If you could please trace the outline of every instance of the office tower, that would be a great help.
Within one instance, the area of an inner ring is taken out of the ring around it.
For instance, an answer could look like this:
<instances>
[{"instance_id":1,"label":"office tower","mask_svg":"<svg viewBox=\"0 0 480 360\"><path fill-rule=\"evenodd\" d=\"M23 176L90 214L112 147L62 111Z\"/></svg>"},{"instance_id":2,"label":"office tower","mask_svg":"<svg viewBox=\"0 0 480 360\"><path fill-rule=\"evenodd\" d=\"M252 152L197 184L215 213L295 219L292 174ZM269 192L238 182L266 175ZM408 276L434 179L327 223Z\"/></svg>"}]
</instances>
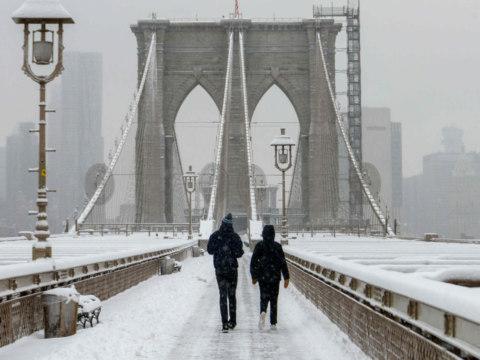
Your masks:
<instances>
[{"instance_id":1,"label":"office tower","mask_svg":"<svg viewBox=\"0 0 480 360\"><path fill-rule=\"evenodd\" d=\"M27 212L37 210L36 204L38 184L38 173L29 173L28 168L38 168L38 135L29 133L29 129L36 129L39 125L29 122L23 122L17 124L13 134L7 136L6 143L6 202L7 206L6 225L8 227L13 228L14 232L23 231L34 231L36 220L35 216L29 216Z\"/></svg>"},{"instance_id":2,"label":"office tower","mask_svg":"<svg viewBox=\"0 0 480 360\"><path fill-rule=\"evenodd\" d=\"M58 155L60 167L58 171L60 175L60 181L58 185L59 217L65 220L76 207L83 208L85 194L84 185L85 176L89 168L96 163L103 163L102 108L102 54L95 53L65 52L64 57L64 64L65 70L62 75L60 97L61 122L60 141L53 140L58 143L60 150Z\"/></svg>"},{"instance_id":3,"label":"office tower","mask_svg":"<svg viewBox=\"0 0 480 360\"><path fill-rule=\"evenodd\" d=\"M448 226L448 236L455 239L462 238L471 238L480 239L480 190L475 172L470 161L465 153L462 153L457 162L454 168L449 199Z\"/></svg>"},{"instance_id":4,"label":"office tower","mask_svg":"<svg viewBox=\"0 0 480 360\"><path fill-rule=\"evenodd\" d=\"M402 128L401 123L395 122L391 122L391 158L392 180L392 218L395 219L400 223L402 222L402 205L403 201L402 196L402 181L403 177L402 158Z\"/></svg>"}]
</instances>

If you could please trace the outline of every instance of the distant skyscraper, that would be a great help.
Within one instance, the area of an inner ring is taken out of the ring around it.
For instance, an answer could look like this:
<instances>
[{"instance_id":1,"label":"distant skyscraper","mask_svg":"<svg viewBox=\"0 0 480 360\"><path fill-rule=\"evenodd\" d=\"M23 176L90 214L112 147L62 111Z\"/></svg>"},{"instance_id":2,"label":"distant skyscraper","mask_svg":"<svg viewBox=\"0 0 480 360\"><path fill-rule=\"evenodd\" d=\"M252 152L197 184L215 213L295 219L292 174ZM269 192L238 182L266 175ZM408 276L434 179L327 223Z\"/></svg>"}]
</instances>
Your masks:
<instances>
[{"instance_id":1,"label":"distant skyscraper","mask_svg":"<svg viewBox=\"0 0 480 360\"><path fill-rule=\"evenodd\" d=\"M5 200L6 194L6 147L0 147L0 198L4 200Z\"/></svg>"},{"instance_id":2,"label":"distant skyscraper","mask_svg":"<svg viewBox=\"0 0 480 360\"><path fill-rule=\"evenodd\" d=\"M402 191L402 142L401 123L395 122L391 122L390 108L374 108L364 107L362 110L362 155L364 167L370 182L370 188L374 193L375 198L381 197L381 207L385 212L385 205L387 205L392 223L396 218L401 223Z\"/></svg>"},{"instance_id":3,"label":"distant skyscraper","mask_svg":"<svg viewBox=\"0 0 480 360\"><path fill-rule=\"evenodd\" d=\"M403 193L402 188L403 171L402 162L402 128L401 123L395 122L391 122L391 145L392 189L392 208L393 218L402 223L402 207L403 203L402 194Z\"/></svg>"},{"instance_id":4,"label":"distant skyscraper","mask_svg":"<svg viewBox=\"0 0 480 360\"><path fill-rule=\"evenodd\" d=\"M463 144L462 139L463 130L453 128L447 128L442 131L444 138L442 143L445 147L445 152L440 152L427 155L423 157L423 174L417 175L422 179L417 181L413 182L414 177L404 179L404 184L417 184L417 188L413 189L409 186L405 185L404 190L409 192L403 196L405 202L404 221L409 224L413 234L420 235L427 232L437 233L442 237L449 236L450 208L452 187L456 188L453 183L454 171L461 156ZM476 175L473 178L480 189L480 154L471 152L464 155L468 160ZM419 199L412 199L412 194L416 194ZM408 213L419 214L417 217Z\"/></svg>"},{"instance_id":5,"label":"distant skyscraper","mask_svg":"<svg viewBox=\"0 0 480 360\"><path fill-rule=\"evenodd\" d=\"M66 219L76 207L83 208L85 194L84 185L85 176L89 168L96 163L103 163L102 108L102 54L96 53L65 52L64 57L64 71L61 78L61 124L60 141L54 140L54 142L58 142L60 150L59 157L59 181L58 187L59 215L62 219Z\"/></svg>"},{"instance_id":6,"label":"distant skyscraper","mask_svg":"<svg viewBox=\"0 0 480 360\"><path fill-rule=\"evenodd\" d=\"M47 95L48 105L47 109L54 110L56 112L47 114L47 147L56 149L56 153L47 153L47 165L48 175L47 179L49 188L58 192L48 194L49 203L47 208L48 220L51 233L58 233L61 229L61 225L64 220L64 216L60 215L61 191L60 185L62 182L61 176L62 160L61 138L62 122L61 86L61 82L53 82L49 88L50 91Z\"/></svg>"},{"instance_id":7,"label":"distant skyscraper","mask_svg":"<svg viewBox=\"0 0 480 360\"><path fill-rule=\"evenodd\" d=\"M401 227L401 234L406 236L413 235L422 235L426 232L425 227L424 195L423 174L420 174L403 179L402 206L402 211L403 213Z\"/></svg>"},{"instance_id":8,"label":"distant skyscraper","mask_svg":"<svg viewBox=\"0 0 480 360\"><path fill-rule=\"evenodd\" d=\"M448 236L452 238L471 238L480 239L480 188L472 165L466 154L462 153L457 162L454 169L449 200Z\"/></svg>"},{"instance_id":9,"label":"distant skyscraper","mask_svg":"<svg viewBox=\"0 0 480 360\"><path fill-rule=\"evenodd\" d=\"M453 127L448 127L442 129L443 138L442 143L445 153L454 153L458 154L462 153L463 141L463 130Z\"/></svg>"},{"instance_id":10,"label":"distant skyscraper","mask_svg":"<svg viewBox=\"0 0 480 360\"><path fill-rule=\"evenodd\" d=\"M6 204L6 175L7 171L6 166L6 147L0 147L0 228L1 228L6 226L6 219L8 211Z\"/></svg>"},{"instance_id":11,"label":"distant skyscraper","mask_svg":"<svg viewBox=\"0 0 480 360\"><path fill-rule=\"evenodd\" d=\"M29 133L29 129L36 129L38 125L28 122L18 123L13 134L7 136L6 143L6 203L8 207L7 216L7 226L15 229L15 232L22 231L34 231L36 218L28 215L28 212L37 210L36 202L38 185L38 173L29 173L28 168L38 168L38 136Z\"/></svg>"}]
</instances>

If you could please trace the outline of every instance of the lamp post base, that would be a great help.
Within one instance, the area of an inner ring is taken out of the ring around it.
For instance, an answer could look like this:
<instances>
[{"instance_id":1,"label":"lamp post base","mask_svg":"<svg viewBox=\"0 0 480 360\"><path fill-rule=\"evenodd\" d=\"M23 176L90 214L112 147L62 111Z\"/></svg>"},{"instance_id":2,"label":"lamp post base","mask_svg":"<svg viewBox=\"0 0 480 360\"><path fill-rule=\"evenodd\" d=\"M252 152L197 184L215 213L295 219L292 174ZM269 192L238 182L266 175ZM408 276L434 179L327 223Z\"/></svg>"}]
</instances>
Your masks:
<instances>
[{"instance_id":1,"label":"lamp post base","mask_svg":"<svg viewBox=\"0 0 480 360\"><path fill-rule=\"evenodd\" d=\"M32 245L32 260L34 261L38 259L47 258L52 258L52 244L48 241L38 241Z\"/></svg>"}]
</instances>

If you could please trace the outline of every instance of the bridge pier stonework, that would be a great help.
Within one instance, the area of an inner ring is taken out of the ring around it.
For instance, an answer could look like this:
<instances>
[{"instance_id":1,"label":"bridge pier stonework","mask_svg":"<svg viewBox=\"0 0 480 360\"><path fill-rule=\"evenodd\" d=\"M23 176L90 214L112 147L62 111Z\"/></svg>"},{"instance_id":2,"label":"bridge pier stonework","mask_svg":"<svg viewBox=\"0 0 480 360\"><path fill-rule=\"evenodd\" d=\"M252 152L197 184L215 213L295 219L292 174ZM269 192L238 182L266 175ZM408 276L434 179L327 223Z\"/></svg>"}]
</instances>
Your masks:
<instances>
[{"instance_id":1,"label":"bridge pier stonework","mask_svg":"<svg viewBox=\"0 0 480 360\"><path fill-rule=\"evenodd\" d=\"M223 20L212 22L175 22L167 20L141 20L130 28L136 37L138 45L138 77L140 81L148 50L149 38L153 31L157 34L155 88L145 88L146 92L139 105L139 125L136 140L137 170L136 174L137 222L154 222L173 221L176 216L174 208L174 183L175 119L184 100L196 86L202 86L212 98L220 112L223 100L228 52L228 34L230 29L243 29L244 34L246 78L250 120L262 96L274 85L278 86L290 100L298 117L300 128L301 176L298 175L301 198L298 202L307 214L306 220L318 223L332 218L336 210L338 198L338 147L333 106L328 96L328 86L324 78L322 60L318 52L316 33L320 28L322 40L327 44L329 74L334 84L335 66L335 40L342 26L331 20L316 20L310 19L288 22L253 22L247 19ZM220 186L217 201L224 201L224 208L240 217L247 217L248 184L245 145L244 114L242 95L239 52L238 31L234 37L231 99L229 104L224 137L224 150L222 156L222 166L227 180L225 186Z\"/></svg>"}]
</instances>

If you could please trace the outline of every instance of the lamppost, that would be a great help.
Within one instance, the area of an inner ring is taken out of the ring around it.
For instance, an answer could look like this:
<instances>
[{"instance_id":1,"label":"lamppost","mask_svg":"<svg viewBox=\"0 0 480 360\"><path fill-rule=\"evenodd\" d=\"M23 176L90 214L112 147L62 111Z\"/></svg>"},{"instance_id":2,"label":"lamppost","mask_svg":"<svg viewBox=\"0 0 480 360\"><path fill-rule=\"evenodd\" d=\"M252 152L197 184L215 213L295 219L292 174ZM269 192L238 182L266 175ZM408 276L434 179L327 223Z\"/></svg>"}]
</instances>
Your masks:
<instances>
[{"instance_id":1,"label":"lamppost","mask_svg":"<svg viewBox=\"0 0 480 360\"><path fill-rule=\"evenodd\" d=\"M282 185L283 189L282 194L283 206L282 229L282 243L288 244L287 224L286 213L286 193L285 174L292 166L292 147L295 146L295 143L289 136L285 135L285 129L281 129L281 135L276 137L270 145L275 147L275 167L282 172Z\"/></svg>"},{"instance_id":2,"label":"lamppost","mask_svg":"<svg viewBox=\"0 0 480 360\"><path fill-rule=\"evenodd\" d=\"M47 196L48 189L46 183L46 153L56 151L46 148L46 112L53 112L46 109L46 84L54 80L63 71L63 24L74 24L72 17L65 9L59 0L49 0L47 5L44 0L28 0L11 16L15 24L24 24L24 56L22 69L27 76L40 85L40 104L39 129L29 131L39 133L39 163L38 168L29 170L29 172L38 172L38 194L37 201L38 211L30 211L29 215L37 215L37 221L34 234L38 241L33 245L32 254L32 259L45 258L52 258L51 244L47 240L50 235L46 209L48 203ZM33 32L31 63L42 66L54 64L54 32L46 28L46 24L58 24L58 39L57 62L52 73L46 76L42 75L36 75L33 71L29 62L29 24L40 25L40 29ZM40 34L40 39L36 38L36 34Z\"/></svg>"},{"instance_id":3,"label":"lamppost","mask_svg":"<svg viewBox=\"0 0 480 360\"><path fill-rule=\"evenodd\" d=\"M189 240L193 238L192 231L192 203L191 205L192 198L192 194L196 189L196 182L198 175L193 171L192 170L192 166L189 166L189 171L187 171L184 176L183 174L185 188L187 192L189 195L189 234L188 238Z\"/></svg>"},{"instance_id":4,"label":"lamppost","mask_svg":"<svg viewBox=\"0 0 480 360\"><path fill-rule=\"evenodd\" d=\"M257 191L257 197L260 201L261 203L261 215L260 220L264 221L263 220L263 202L266 198L266 194L267 186L264 185L264 181L262 180L261 179L261 184L256 187Z\"/></svg>"}]
</instances>

